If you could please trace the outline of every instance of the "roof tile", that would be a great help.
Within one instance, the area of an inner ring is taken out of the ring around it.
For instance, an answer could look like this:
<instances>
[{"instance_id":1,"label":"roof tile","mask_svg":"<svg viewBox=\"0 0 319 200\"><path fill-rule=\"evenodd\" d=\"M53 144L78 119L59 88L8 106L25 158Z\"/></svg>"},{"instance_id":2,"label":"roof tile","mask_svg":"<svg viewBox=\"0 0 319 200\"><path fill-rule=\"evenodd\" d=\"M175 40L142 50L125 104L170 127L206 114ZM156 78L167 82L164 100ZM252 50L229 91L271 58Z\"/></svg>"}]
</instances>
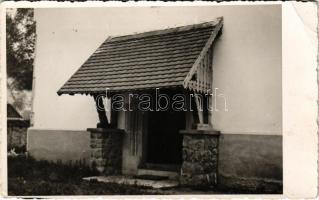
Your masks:
<instances>
[{"instance_id":1,"label":"roof tile","mask_svg":"<svg viewBox=\"0 0 319 200\"><path fill-rule=\"evenodd\" d=\"M107 87L109 91L137 90L153 88L172 87L181 87L186 76L195 61L204 47L207 41L216 27L217 21L174 28L125 36L115 37L108 38L89 58L63 86L58 92L59 95L65 93L69 94L82 93L88 94L91 93L104 92Z\"/></svg>"}]
</instances>

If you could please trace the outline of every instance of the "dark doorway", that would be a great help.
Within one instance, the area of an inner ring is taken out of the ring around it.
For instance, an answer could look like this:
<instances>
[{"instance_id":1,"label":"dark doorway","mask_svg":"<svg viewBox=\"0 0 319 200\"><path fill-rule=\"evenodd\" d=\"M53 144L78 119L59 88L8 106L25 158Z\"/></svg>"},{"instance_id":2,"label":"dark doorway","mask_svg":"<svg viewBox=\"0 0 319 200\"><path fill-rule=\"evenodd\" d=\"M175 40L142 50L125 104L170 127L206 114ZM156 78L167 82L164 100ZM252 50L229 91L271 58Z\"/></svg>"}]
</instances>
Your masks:
<instances>
[{"instance_id":1,"label":"dark doorway","mask_svg":"<svg viewBox=\"0 0 319 200\"><path fill-rule=\"evenodd\" d=\"M182 135L178 133L180 130L185 129L185 112L179 111L167 110L169 111L153 111L149 112L148 130L147 143L147 163L162 164L181 164L182 160Z\"/></svg>"}]
</instances>

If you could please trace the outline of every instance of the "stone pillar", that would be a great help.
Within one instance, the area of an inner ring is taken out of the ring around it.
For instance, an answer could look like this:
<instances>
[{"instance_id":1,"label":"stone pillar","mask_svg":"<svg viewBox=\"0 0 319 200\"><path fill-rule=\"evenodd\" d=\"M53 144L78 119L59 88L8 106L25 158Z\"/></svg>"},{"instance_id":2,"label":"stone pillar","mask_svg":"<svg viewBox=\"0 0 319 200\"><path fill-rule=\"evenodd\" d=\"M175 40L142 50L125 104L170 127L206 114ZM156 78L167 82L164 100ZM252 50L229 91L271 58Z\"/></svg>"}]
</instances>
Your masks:
<instances>
[{"instance_id":1,"label":"stone pillar","mask_svg":"<svg viewBox=\"0 0 319 200\"><path fill-rule=\"evenodd\" d=\"M91 144L90 143L91 148L91 166L96 168L101 174L107 175L120 174L122 167L122 142L124 131L120 129L116 129L94 128L90 128L86 130L90 132Z\"/></svg>"},{"instance_id":2,"label":"stone pillar","mask_svg":"<svg viewBox=\"0 0 319 200\"><path fill-rule=\"evenodd\" d=\"M183 134L183 148L182 146L183 161L181 169L180 182L181 185L193 186L198 187L204 186L205 187L212 187L216 186L217 182L218 156L218 143L220 132L213 130L184 130L180 132Z\"/></svg>"}]
</instances>

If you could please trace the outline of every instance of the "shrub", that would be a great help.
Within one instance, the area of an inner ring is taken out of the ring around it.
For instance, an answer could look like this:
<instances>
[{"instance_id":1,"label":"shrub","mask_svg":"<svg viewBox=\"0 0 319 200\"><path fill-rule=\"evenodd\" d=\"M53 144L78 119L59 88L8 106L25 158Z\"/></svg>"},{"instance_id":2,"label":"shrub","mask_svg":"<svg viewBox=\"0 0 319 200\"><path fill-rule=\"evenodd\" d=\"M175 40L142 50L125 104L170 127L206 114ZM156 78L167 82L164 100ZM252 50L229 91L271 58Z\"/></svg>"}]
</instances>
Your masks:
<instances>
[{"instance_id":1,"label":"shrub","mask_svg":"<svg viewBox=\"0 0 319 200\"><path fill-rule=\"evenodd\" d=\"M8 157L8 191L9 195L102 195L123 194L121 195L130 194L147 194L148 192L144 191L143 188L135 187L113 183L103 183L95 181L83 181L82 177L94 176L98 175L98 172L84 165L84 163L79 161L79 162L64 164L60 161L56 163L45 161L37 161L31 157L28 157L24 155L19 155L15 157ZM154 194L153 190L150 194Z\"/></svg>"},{"instance_id":2,"label":"shrub","mask_svg":"<svg viewBox=\"0 0 319 200\"><path fill-rule=\"evenodd\" d=\"M37 161L33 158L29 156L21 155L16 156L18 157L8 157L8 177L22 177L29 180L33 180L37 179L56 182L63 182L72 180L73 181L80 180L84 177L93 176L97 175L99 173L97 171L87 166L82 162L77 162L73 164L72 163L66 164L61 163L63 162L57 162L57 163L45 161Z\"/></svg>"}]
</instances>

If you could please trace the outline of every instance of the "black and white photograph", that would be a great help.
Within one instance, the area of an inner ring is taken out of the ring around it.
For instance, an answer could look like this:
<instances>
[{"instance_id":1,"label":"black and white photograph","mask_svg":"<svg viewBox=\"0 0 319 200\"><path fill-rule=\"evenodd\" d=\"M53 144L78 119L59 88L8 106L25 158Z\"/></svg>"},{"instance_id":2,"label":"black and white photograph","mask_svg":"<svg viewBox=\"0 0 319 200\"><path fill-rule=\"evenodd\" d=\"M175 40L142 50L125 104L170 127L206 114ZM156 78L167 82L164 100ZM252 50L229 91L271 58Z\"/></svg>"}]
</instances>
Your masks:
<instances>
[{"instance_id":1,"label":"black and white photograph","mask_svg":"<svg viewBox=\"0 0 319 200\"><path fill-rule=\"evenodd\" d=\"M282 4L247 5L168 6L64 7L6 8L6 27L7 165L7 190L9 196L96 195L220 195L261 194L284 195L283 173L283 109L283 23Z\"/></svg>"}]
</instances>

